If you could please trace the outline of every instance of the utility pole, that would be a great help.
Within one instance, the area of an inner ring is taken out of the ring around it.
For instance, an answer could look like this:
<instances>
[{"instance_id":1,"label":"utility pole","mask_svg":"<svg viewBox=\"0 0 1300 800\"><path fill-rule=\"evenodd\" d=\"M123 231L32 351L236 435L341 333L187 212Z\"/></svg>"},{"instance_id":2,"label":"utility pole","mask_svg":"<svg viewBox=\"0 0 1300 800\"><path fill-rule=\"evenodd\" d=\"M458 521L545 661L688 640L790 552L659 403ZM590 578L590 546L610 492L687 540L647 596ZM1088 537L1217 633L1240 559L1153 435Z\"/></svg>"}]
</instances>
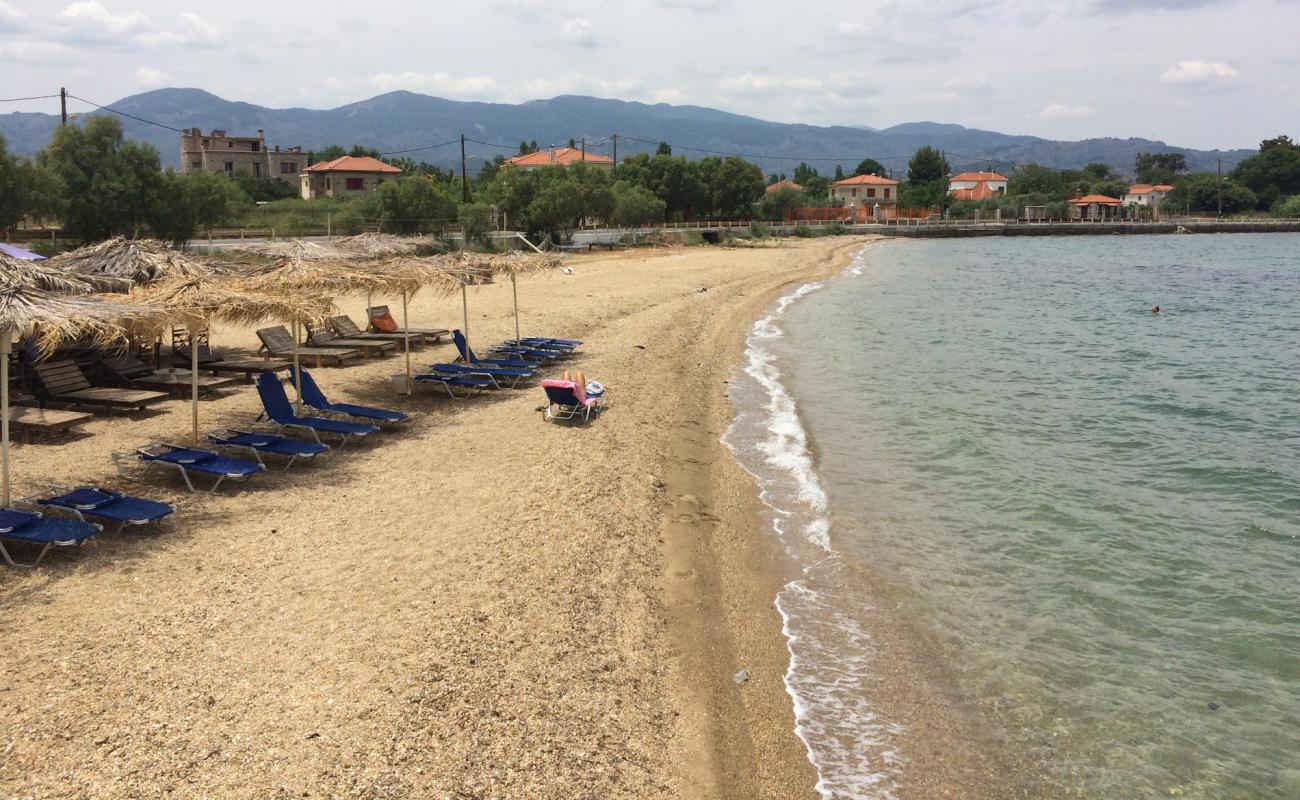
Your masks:
<instances>
[{"instance_id":1,"label":"utility pole","mask_svg":"<svg viewBox=\"0 0 1300 800\"><path fill-rule=\"evenodd\" d=\"M66 126L68 118L67 115L66 103L67 97L67 92L65 87L61 87L59 92L61 108L61 125Z\"/></svg>"},{"instance_id":2,"label":"utility pole","mask_svg":"<svg viewBox=\"0 0 1300 800\"><path fill-rule=\"evenodd\" d=\"M618 156L617 145L618 136L616 133L611 135L611 138L613 146L613 166L617 167L618 160Z\"/></svg>"},{"instance_id":3,"label":"utility pole","mask_svg":"<svg viewBox=\"0 0 1300 800\"><path fill-rule=\"evenodd\" d=\"M1219 157L1217 164L1217 184L1218 206L1218 216L1221 217L1223 213L1222 208L1222 161Z\"/></svg>"},{"instance_id":4,"label":"utility pole","mask_svg":"<svg viewBox=\"0 0 1300 800\"><path fill-rule=\"evenodd\" d=\"M585 157L586 153L585 146L585 135L581 139L581 159L585 164Z\"/></svg>"},{"instance_id":5,"label":"utility pole","mask_svg":"<svg viewBox=\"0 0 1300 800\"><path fill-rule=\"evenodd\" d=\"M466 161L465 138L463 132L460 137L461 157L461 170L463 202L468 203L470 198L466 176Z\"/></svg>"}]
</instances>

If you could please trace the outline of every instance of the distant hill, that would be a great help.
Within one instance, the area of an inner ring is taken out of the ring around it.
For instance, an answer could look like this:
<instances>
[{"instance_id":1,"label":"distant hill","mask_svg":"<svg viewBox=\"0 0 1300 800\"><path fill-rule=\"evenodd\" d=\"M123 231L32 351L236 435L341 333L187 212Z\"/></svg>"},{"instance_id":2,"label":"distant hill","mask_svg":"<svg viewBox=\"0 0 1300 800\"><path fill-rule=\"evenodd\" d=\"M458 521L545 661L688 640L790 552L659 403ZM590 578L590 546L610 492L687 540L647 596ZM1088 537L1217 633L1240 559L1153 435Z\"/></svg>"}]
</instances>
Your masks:
<instances>
[{"instance_id":1,"label":"distant hill","mask_svg":"<svg viewBox=\"0 0 1300 800\"><path fill-rule=\"evenodd\" d=\"M510 151L470 142L471 169L499 152L509 156L521 140L534 140L544 146L587 136L594 152L610 153L609 134L619 133L619 157L652 150L660 140L675 145L675 153L697 158L709 151L747 155L766 171L791 173L798 159L807 159L824 174L831 175L837 162L850 172L863 157L877 158L898 175L905 170L906 160L919 146L930 145L945 150L954 169L993 167L1003 169L1030 162L1067 169L1101 161L1129 174L1138 152L1181 152L1192 170L1211 170L1222 157L1225 168L1254 153L1248 150L1202 151L1139 138L1056 141L928 122L907 123L883 129L776 123L707 108L569 96L511 104L454 101L401 90L328 110L295 108L275 109L226 100L199 89L166 88L126 97L111 105L119 111L176 128L222 129L234 135L251 135L263 128L268 144L316 149L332 144L359 144L389 153L458 139L461 134L483 142L510 146ZM0 117L0 130L11 152L30 155L46 145L59 120L57 114L15 113ZM156 145L166 166L179 167L179 134L130 119L122 119L127 136ZM448 167L459 162L459 147L451 146L408 153L413 158Z\"/></svg>"}]
</instances>

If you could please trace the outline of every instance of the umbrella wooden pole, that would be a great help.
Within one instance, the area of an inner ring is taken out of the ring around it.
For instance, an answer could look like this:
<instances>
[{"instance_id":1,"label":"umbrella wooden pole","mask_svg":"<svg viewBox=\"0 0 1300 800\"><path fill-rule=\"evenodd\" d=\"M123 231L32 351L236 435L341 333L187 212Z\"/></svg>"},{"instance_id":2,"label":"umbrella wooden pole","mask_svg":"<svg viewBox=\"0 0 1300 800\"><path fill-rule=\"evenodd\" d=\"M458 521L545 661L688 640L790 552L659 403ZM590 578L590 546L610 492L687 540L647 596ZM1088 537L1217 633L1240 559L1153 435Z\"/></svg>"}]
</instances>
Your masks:
<instances>
[{"instance_id":1,"label":"umbrella wooden pole","mask_svg":"<svg viewBox=\"0 0 1300 800\"><path fill-rule=\"evenodd\" d=\"M466 284L462 283L463 327L463 332L466 345L465 360L467 364L470 360L470 330L468 320L467 288Z\"/></svg>"},{"instance_id":2,"label":"umbrella wooden pole","mask_svg":"<svg viewBox=\"0 0 1300 800\"><path fill-rule=\"evenodd\" d=\"M192 438L192 444L197 448L199 441L199 408L198 404L199 398L199 354L197 340L198 336L196 330L191 329L190 333L191 349L191 368Z\"/></svg>"},{"instance_id":3,"label":"umbrella wooden pole","mask_svg":"<svg viewBox=\"0 0 1300 800\"><path fill-rule=\"evenodd\" d=\"M8 507L10 500L10 480L9 457L10 453L9 402L9 358L11 350L11 330L0 331L0 436L3 462L2 469L3 474L2 483L3 505Z\"/></svg>"},{"instance_id":4,"label":"umbrella wooden pole","mask_svg":"<svg viewBox=\"0 0 1300 800\"><path fill-rule=\"evenodd\" d=\"M511 275L516 334L516 345L522 345L520 329L520 322L517 289L517 282L515 274L512 271Z\"/></svg>"},{"instance_id":5,"label":"umbrella wooden pole","mask_svg":"<svg viewBox=\"0 0 1300 800\"><path fill-rule=\"evenodd\" d=\"M413 382L411 362L411 337L407 310L408 300L408 295L407 291L403 290L402 295L402 326L404 331L406 379L406 394L411 395L413 391Z\"/></svg>"},{"instance_id":6,"label":"umbrella wooden pole","mask_svg":"<svg viewBox=\"0 0 1300 800\"><path fill-rule=\"evenodd\" d=\"M293 335L294 349L293 370L294 386L296 390L296 403L299 409L302 404L302 389L299 344L298 345L300 323L296 318L293 322Z\"/></svg>"}]
</instances>

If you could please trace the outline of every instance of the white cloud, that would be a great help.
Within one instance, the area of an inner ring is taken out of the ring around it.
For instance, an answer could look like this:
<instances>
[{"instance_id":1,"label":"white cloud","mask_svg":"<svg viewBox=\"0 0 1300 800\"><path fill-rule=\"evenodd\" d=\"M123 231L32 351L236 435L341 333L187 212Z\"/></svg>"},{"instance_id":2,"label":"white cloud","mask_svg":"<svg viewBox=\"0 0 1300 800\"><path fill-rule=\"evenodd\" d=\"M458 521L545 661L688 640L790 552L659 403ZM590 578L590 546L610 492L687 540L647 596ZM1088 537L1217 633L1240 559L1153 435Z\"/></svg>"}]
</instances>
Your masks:
<instances>
[{"instance_id":1,"label":"white cloud","mask_svg":"<svg viewBox=\"0 0 1300 800\"><path fill-rule=\"evenodd\" d=\"M22 25L27 16L25 12L11 5L4 0L0 0L0 30L8 29L12 30L17 29Z\"/></svg>"},{"instance_id":2,"label":"white cloud","mask_svg":"<svg viewBox=\"0 0 1300 800\"><path fill-rule=\"evenodd\" d=\"M1047 120L1077 120L1094 116L1097 112L1095 108L1084 104L1072 105L1056 102L1047 105L1037 114L1041 118Z\"/></svg>"},{"instance_id":3,"label":"white cloud","mask_svg":"<svg viewBox=\"0 0 1300 800\"><path fill-rule=\"evenodd\" d=\"M138 35L137 40L142 44L154 46L210 47L218 45L222 39L219 29L197 14L186 12L181 14L179 24L167 29L153 29Z\"/></svg>"},{"instance_id":4,"label":"white cloud","mask_svg":"<svg viewBox=\"0 0 1300 800\"><path fill-rule=\"evenodd\" d=\"M767 94L801 92L814 92L822 89L822 83L816 79L765 75L748 72L735 76L717 81L717 88L727 93L754 94Z\"/></svg>"},{"instance_id":5,"label":"white cloud","mask_svg":"<svg viewBox=\"0 0 1300 800\"><path fill-rule=\"evenodd\" d=\"M684 97L684 93L682 89L678 87L667 87L656 90L651 93L651 102L656 103L680 104Z\"/></svg>"},{"instance_id":6,"label":"white cloud","mask_svg":"<svg viewBox=\"0 0 1300 800\"><path fill-rule=\"evenodd\" d=\"M845 21L837 24L834 30L834 35L839 38L853 40L864 39L870 32L870 28L865 24L858 22Z\"/></svg>"},{"instance_id":7,"label":"white cloud","mask_svg":"<svg viewBox=\"0 0 1300 800\"><path fill-rule=\"evenodd\" d=\"M1186 60L1172 65L1160 75L1160 82L1168 84L1199 86L1219 85L1234 81L1241 75L1235 67L1220 61Z\"/></svg>"},{"instance_id":8,"label":"white cloud","mask_svg":"<svg viewBox=\"0 0 1300 800\"><path fill-rule=\"evenodd\" d=\"M0 59L33 64L45 64L66 62L75 57L76 51L72 48L57 42L25 40L0 42Z\"/></svg>"},{"instance_id":9,"label":"white cloud","mask_svg":"<svg viewBox=\"0 0 1300 800\"><path fill-rule=\"evenodd\" d=\"M728 5L731 0L654 0L655 4L663 8L676 9L683 9L703 13L716 11Z\"/></svg>"},{"instance_id":10,"label":"white cloud","mask_svg":"<svg viewBox=\"0 0 1300 800\"><path fill-rule=\"evenodd\" d=\"M387 72L365 77L341 79L336 77L327 78L324 82L325 87L331 94L352 94L371 91L388 92L402 90L448 96L455 98L492 98L498 95L502 88L495 79L489 76L454 76L446 72L430 73L411 71L397 73Z\"/></svg>"},{"instance_id":11,"label":"white cloud","mask_svg":"<svg viewBox=\"0 0 1300 800\"><path fill-rule=\"evenodd\" d=\"M575 18L565 22L563 28L563 37L571 44L582 47L595 47L596 43L593 26L590 20L582 18Z\"/></svg>"},{"instance_id":12,"label":"white cloud","mask_svg":"<svg viewBox=\"0 0 1300 800\"><path fill-rule=\"evenodd\" d=\"M114 14L96 0L80 0L64 8L61 16L89 38L103 38L128 35L146 31L150 26L150 21L147 15L137 11L121 14Z\"/></svg>"},{"instance_id":13,"label":"white cloud","mask_svg":"<svg viewBox=\"0 0 1300 800\"><path fill-rule=\"evenodd\" d=\"M136 70L135 75L137 84L145 88L154 88L163 86L170 82L173 78L168 73L155 69L147 67L141 67Z\"/></svg>"}]
</instances>

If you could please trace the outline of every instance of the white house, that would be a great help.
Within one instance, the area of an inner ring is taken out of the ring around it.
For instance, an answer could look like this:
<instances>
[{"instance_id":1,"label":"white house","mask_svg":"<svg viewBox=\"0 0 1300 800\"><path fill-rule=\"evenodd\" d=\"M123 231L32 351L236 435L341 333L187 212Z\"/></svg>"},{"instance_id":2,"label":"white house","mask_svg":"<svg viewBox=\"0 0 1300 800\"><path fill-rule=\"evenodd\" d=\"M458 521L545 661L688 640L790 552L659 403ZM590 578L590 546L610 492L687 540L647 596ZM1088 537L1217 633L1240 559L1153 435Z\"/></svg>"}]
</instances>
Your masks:
<instances>
[{"instance_id":1,"label":"white house","mask_svg":"<svg viewBox=\"0 0 1300 800\"><path fill-rule=\"evenodd\" d=\"M1170 185L1133 184L1123 198L1123 204L1128 205L1135 205L1156 207L1174 187Z\"/></svg>"},{"instance_id":2,"label":"white house","mask_svg":"<svg viewBox=\"0 0 1300 800\"><path fill-rule=\"evenodd\" d=\"M957 199L968 199L973 200L984 199L995 194L1005 194L1008 187L1009 179L1000 173L991 172L967 172L959 174L950 178L948 191Z\"/></svg>"}]
</instances>

